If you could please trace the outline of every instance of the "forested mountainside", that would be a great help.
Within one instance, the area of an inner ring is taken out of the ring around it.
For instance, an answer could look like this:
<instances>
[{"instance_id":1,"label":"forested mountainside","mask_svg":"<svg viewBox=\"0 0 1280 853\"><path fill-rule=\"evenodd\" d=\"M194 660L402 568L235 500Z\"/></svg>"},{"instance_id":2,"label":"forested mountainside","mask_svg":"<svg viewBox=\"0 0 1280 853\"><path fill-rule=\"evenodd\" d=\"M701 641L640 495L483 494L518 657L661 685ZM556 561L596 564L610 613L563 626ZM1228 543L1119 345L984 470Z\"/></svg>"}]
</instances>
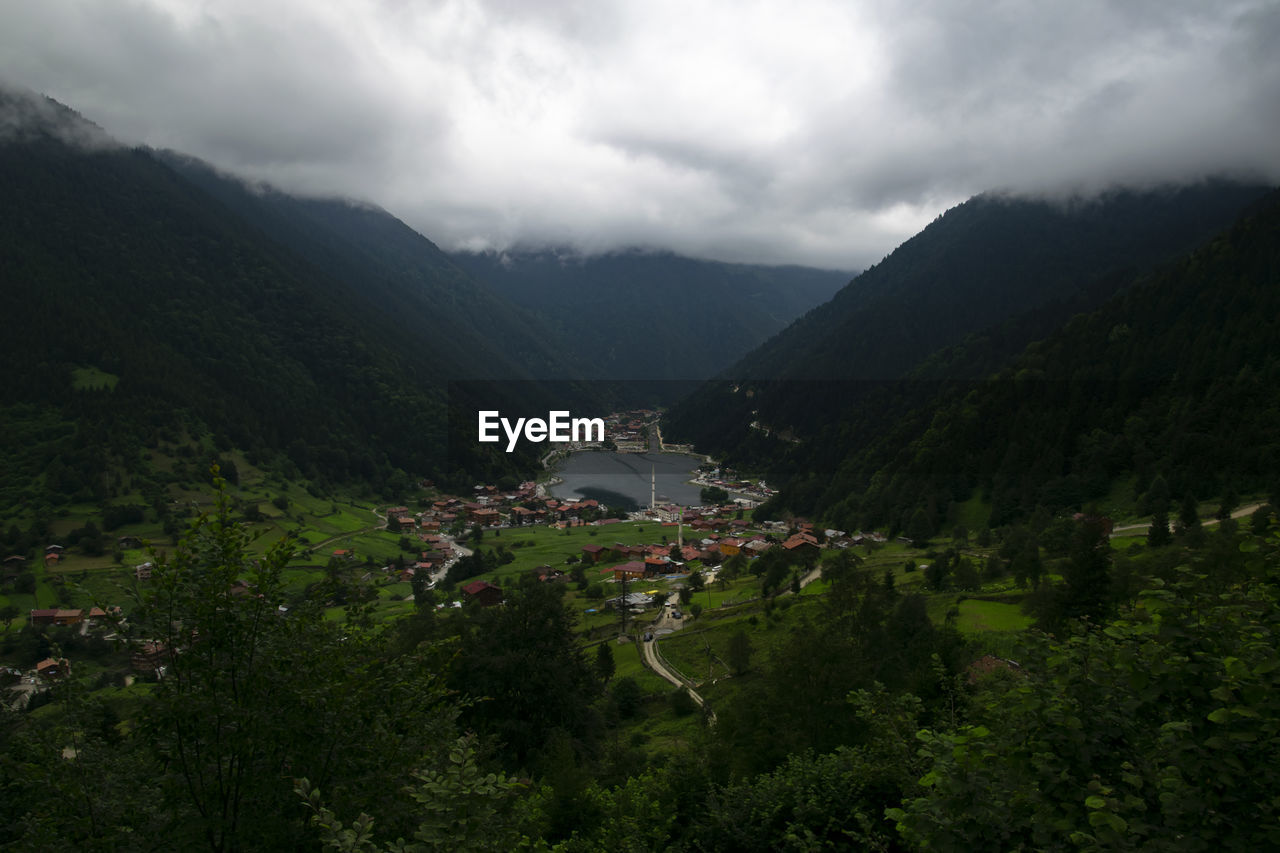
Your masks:
<instances>
[{"instance_id":1,"label":"forested mountainside","mask_svg":"<svg viewBox=\"0 0 1280 853\"><path fill-rule=\"evenodd\" d=\"M839 292L829 303L813 311L727 372L728 378L877 379L900 377L929 353L1027 310L1072 296L1077 290L1118 271L1136 271L1185 251L1231 222L1244 206L1264 194L1266 187L1225 183L1208 183L1153 191L1118 190L1091 200L1062 202L982 195L951 209Z\"/></svg>"},{"instance_id":2,"label":"forested mountainside","mask_svg":"<svg viewBox=\"0 0 1280 853\"><path fill-rule=\"evenodd\" d=\"M138 450L164 437L217 452L237 446L259 462L285 457L301 475L322 482L397 483L405 474L442 477L474 467L469 476L483 476L509 460L447 459L446 379L461 376L528 376L489 348L474 354L454 347L453 329L467 313L448 310L445 298L429 304L411 290L431 278L427 265L400 281L370 276L368 291L355 285L353 244L317 249L314 264L180 175L149 151L121 147L84 119L55 103L10 93L0 95L6 133L0 141L0 255L4 257L6 328L0 344L9 373L0 402L6 432L4 502L105 499L131 477L147 478ZM456 293L458 302L494 300L443 260L435 294ZM296 204L347 222L374 215L332 204ZM320 244L328 238L319 228L299 225L292 233Z\"/></svg>"},{"instance_id":3,"label":"forested mountainside","mask_svg":"<svg viewBox=\"0 0 1280 853\"><path fill-rule=\"evenodd\" d=\"M1280 328L1280 193L1271 193L1230 229L1197 251L1146 277L1092 313L1076 316L1058 332L1028 347L1016 360L988 380L966 387L944 386L909 440L900 432L873 446L846 448L838 477L827 478L813 504L844 522L901 525L914 510L923 507L932 525L943 525L948 505L968 500L977 489L992 508L992 523L1005 523L1042 505L1052 512L1078 508L1107 494L1119 478L1131 478L1134 494L1143 495L1156 478L1164 479L1173 497L1205 500L1225 494L1267 492L1280 474Z\"/></svg>"},{"instance_id":4,"label":"forested mountainside","mask_svg":"<svg viewBox=\"0 0 1280 853\"><path fill-rule=\"evenodd\" d=\"M1010 523L1043 506L1048 512L1078 509L1112 492L1122 480L1129 498L1143 495L1158 475L1179 499L1189 494L1204 501L1228 492L1266 491L1280 468L1280 433L1275 428L1277 361L1272 351L1280 288L1280 200L1274 192L1248 208L1236 224L1194 252L1144 275L1093 310L1081 313L993 370L1002 349L1017 338L1005 326L934 354L903 381L859 384L860 401L798 443L750 429L755 454L774 453L773 469L787 488L764 512L817 513L840 527L887 525L900 530L920 510L933 530L953 522L956 505L976 497L989 508L991 525ZM1022 322L1026 331L1046 328L1042 311ZM836 384L810 383L810 390Z\"/></svg>"},{"instance_id":5,"label":"forested mountainside","mask_svg":"<svg viewBox=\"0 0 1280 853\"><path fill-rule=\"evenodd\" d=\"M269 187L252 186L181 154L163 151L156 156L249 223L351 289L359 300L370 304L385 323L388 336L410 340L431 363L439 363L450 378L485 379L590 378L590 365L559 356L552 334L529 312L474 280L431 241L385 211L370 205L338 199L300 198Z\"/></svg>"},{"instance_id":6,"label":"forested mountainside","mask_svg":"<svg viewBox=\"0 0 1280 853\"><path fill-rule=\"evenodd\" d=\"M537 314L551 327L575 361L610 379L680 380L705 379L713 376L811 308L826 301L852 277L849 273L792 266L766 266L724 263L683 257L669 252L632 249L587 257L568 250L534 250L453 254L454 260L505 297Z\"/></svg>"},{"instance_id":7,"label":"forested mountainside","mask_svg":"<svg viewBox=\"0 0 1280 853\"><path fill-rule=\"evenodd\" d=\"M1245 206L1267 192L1263 186L1210 183L1151 191L1117 191L1091 201L1063 203L981 195L949 211L844 288L830 302L816 308L722 374L723 383L713 383L674 409L666 424L672 435L756 464L777 455L772 445L751 451L761 437L748 427L754 420L774 434L812 436L824 425L867 417L873 433L902 413L898 393L867 402L881 381L916 377L943 380L978 378L1079 311L1093 307L1153 265L1187 251L1231 222ZM985 343L965 350L967 361L940 361L937 352L978 334ZM856 410L877 410L887 405L886 417L860 415ZM845 438L861 442L874 437L858 432Z\"/></svg>"}]
</instances>

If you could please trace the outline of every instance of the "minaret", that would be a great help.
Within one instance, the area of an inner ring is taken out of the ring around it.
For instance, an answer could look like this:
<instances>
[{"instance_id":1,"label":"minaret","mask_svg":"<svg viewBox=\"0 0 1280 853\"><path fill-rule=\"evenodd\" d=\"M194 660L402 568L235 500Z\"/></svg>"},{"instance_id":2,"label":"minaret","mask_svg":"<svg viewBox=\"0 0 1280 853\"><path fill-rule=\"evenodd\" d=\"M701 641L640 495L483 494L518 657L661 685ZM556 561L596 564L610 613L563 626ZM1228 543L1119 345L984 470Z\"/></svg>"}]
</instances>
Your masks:
<instances>
[{"instance_id":1,"label":"minaret","mask_svg":"<svg viewBox=\"0 0 1280 853\"><path fill-rule=\"evenodd\" d=\"M656 513L656 470L654 466L651 466L651 496L650 509Z\"/></svg>"}]
</instances>

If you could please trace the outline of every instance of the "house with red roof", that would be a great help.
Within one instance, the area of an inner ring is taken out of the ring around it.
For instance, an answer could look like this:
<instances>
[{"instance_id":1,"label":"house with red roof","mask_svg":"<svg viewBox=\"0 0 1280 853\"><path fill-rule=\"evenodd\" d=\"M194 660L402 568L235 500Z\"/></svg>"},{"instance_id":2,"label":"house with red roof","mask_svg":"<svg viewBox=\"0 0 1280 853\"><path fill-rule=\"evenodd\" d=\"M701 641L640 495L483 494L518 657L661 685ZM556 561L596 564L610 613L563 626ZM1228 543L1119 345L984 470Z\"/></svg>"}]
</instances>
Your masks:
<instances>
[{"instance_id":1,"label":"house with red roof","mask_svg":"<svg viewBox=\"0 0 1280 853\"><path fill-rule=\"evenodd\" d=\"M71 669L69 661L65 658L57 659L48 658L37 663L36 668L37 675L45 678L59 678L69 674Z\"/></svg>"},{"instance_id":2,"label":"house with red roof","mask_svg":"<svg viewBox=\"0 0 1280 853\"><path fill-rule=\"evenodd\" d=\"M495 526L499 524L501 519L498 510L487 507L480 507L482 508L468 511L468 520L476 524L483 526Z\"/></svg>"},{"instance_id":3,"label":"house with red roof","mask_svg":"<svg viewBox=\"0 0 1280 853\"><path fill-rule=\"evenodd\" d=\"M781 544L783 548L792 553L808 556L815 556L819 553L820 549L815 538L806 534L801 533L794 535Z\"/></svg>"},{"instance_id":4,"label":"house with red roof","mask_svg":"<svg viewBox=\"0 0 1280 853\"><path fill-rule=\"evenodd\" d=\"M534 511L522 506L514 506L509 511L512 524L519 526L533 523L538 519L539 511ZM545 515L545 511L541 514Z\"/></svg>"},{"instance_id":5,"label":"house with red roof","mask_svg":"<svg viewBox=\"0 0 1280 853\"><path fill-rule=\"evenodd\" d=\"M499 605L503 600L503 593L501 588L484 580L476 580L462 587L462 593L470 600L476 602L481 606L487 607Z\"/></svg>"},{"instance_id":6,"label":"house with red roof","mask_svg":"<svg viewBox=\"0 0 1280 853\"><path fill-rule=\"evenodd\" d=\"M603 572L611 572L615 580L639 580L645 578L648 573L648 568L645 563L638 561L631 561L610 568L604 569Z\"/></svg>"},{"instance_id":7,"label":"house with red roof","mask_svg":"<svg viewBox=\"0 0 1280 853\"><path fill-rule=\"evenodd\" d=\"M646 568L646 572L649 576L665 573L670 566L669 560L665 558L651 555L644 558L644 564Z\"/></svg>"},{"instance_id":8,"label":"house with red roof","mask_svg":"<svg viewBox=\"0 0 1280 853\"><path fill-rule=\"evenodd\" d=\"M724 538L719 543L719 548L722 555L727 556L732 556L740 553L742 545L741 541L735 538Z\"/></svg>"},{"instance_id":9,"label":"house with red roof","mask_svg":"<svg viewBox=\"0 0 1280 853\"><path fill-rule=\"evenodd\" d=\"M84 611L80 609L60 609L54 612L53 624L59 626L66 626L78 624L84 621Z\"/></svg>"},{"instance_id":10,"label":"house with red roof","mask_svg":"<svg viewBox=\"0 0 1280 853\"><path fill-rule=\"evenodd\" d=\"M388 515L388 530L395 532L409 532L415 530L417 525L415 519L410 515L405 514L401 515Z\"/></svg>"},{"instance_id":11,"label":"house with red roof","mask_svg":"<svg viewBox=\"0 0 1280 853\"><path fill-rule=\"evenodd\" d=\"M31 626L44 625L53 625L56 616L58 612L56 609L32 609L29 614L29 618Z\"/></svg>"}]
</instances>

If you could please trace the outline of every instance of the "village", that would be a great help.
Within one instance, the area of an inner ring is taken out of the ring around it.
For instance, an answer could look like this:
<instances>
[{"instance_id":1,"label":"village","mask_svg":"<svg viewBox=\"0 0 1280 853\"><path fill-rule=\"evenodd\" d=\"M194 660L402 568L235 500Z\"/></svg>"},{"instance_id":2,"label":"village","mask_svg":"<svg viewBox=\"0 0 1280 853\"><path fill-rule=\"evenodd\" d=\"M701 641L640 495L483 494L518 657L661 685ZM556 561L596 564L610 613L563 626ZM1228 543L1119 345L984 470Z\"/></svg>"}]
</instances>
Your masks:
<instances>
[{"instance_id":1,"label":"village","mask_svg":"<svg viewBox=\"0 0 1280 853\"><path fill-rule=\"evenodd\" d=\"M539 528L561 531L587 530L591 536L607 537L609 529L644 522L659 535L652 541L638 543L588 544L569 556L598 570L609 583L686 575L694 569L713 570L725 560L739 554L750 560L776 547L804 562L813 562L824 547L839 548L885 541L880 533L850 535L838 530L815 531L812 523L800 518L789 525L778 521L755 524L744 518L744 511L756 505L753 499L741 497L720 505L684 507L668 503L628 513L614 511L593 499L561 499L545 496L538 483L528 480L506 493L493 485L477 485L470 499L444 495L416 514L403 505L386 509L387 531L415 536L423 544L418 560L397 570L389 565L382 570L406 582L425 576L433 587L443 582L459 557L472 554L464 541L479 541L486 531L499 536ZM721 478L717 469L692 481L698 484L758 498L768 497L768 486L734 478ZM469 598L488 606L501 601L500 586L482 578L459 588L462 597L450 603L458 607ZM568 578L564 567L547 564L532 568L541 581ZM341 548L333 556L346 559L352 554Z\"/></svg>"},{"instance_id":2,"label":"village","mask_svg":"<svg viewBox=\"0 0 1280 853\"><path fill-rule=\"evenodd\" d=\"M351 577L353 584L376 589L389 617L428 597L437 609L501 605L504 586L526 573L545 583L573 583L586 629L612 624L609 614L677 603L690 575L714 583L719 568L731 559L742 578L751 574L750 564L776 549L786 556L786 563L813 572L822 550L884 542L879 533L849 535L838 530L816 530L808 520L754 524L745 513L771 493L765 484L744 479L713 466L706 466L690 481L716 493L738 496L719 504L689 507L666 503L627 513L590 498L566 499L547 496L545 484L530 479L506 490L493 484L476 485L469 496L436 494L413 508L403 504L371 510L378 522L348 536L332 537L333 548L308 553L311 560L322 559L325 566L298 567L299 582L318 578L317 571ZM31 607L24 621L33 630L61 629L115 643L125 642L128 615L120 603L102 601L85 606ZM16 687L8 702L18 708L43 687L71 675L77 664L74 653L45 656L28 669L12 663L0 664L0 686ZM150 637L127 641L131 678L160 679L173 651ZM609 415L610 429L631 452L643 452L649 445L653 412L640 411ZM473 557L469 572L484 564L474 557L484 543L511 557L510 561L472 574L458 572L459 564ZM125 568L125 578L136 590L151 583L155 564L147 558ZM44 548L43 567L54 578L68 548L53 542ZM136 535L126 534L117 538L116 546L140 554L146 543ZM11 554L3 563L9 576L25 570L26 557ZM249 583L239 580L227 594L253 595ZM277 612L284 618L292 605L281 602ZM385 546L395 542L395 557Z\"/></svg>"}]
</instances>

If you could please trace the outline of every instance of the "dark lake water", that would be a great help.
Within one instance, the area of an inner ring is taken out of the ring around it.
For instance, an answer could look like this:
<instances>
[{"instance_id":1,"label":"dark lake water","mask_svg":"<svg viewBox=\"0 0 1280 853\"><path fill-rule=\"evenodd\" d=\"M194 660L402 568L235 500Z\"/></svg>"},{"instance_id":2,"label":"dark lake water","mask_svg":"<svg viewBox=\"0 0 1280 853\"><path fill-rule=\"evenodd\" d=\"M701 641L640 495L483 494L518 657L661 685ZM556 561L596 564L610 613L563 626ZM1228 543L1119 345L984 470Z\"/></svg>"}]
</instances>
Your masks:
<instances>
[{"instance_id":1,"label":"dark lake water","mask_svg":"<svg viewBox=\"0 0 1280 853\"><path fill-rule=\"evenodd\" d=\"M549 487L551 496L563 499L579 498L594 499L610 506L621 506L629 510L636 510L650 504L651 474L656 480L657 504L671 503L684 506L700 505L700 487L686 482L700 463L695 457L669 453L632 454L603 451L584 451L571 454L554 472L564 482Z\"/></svg>"}]
</instances>

